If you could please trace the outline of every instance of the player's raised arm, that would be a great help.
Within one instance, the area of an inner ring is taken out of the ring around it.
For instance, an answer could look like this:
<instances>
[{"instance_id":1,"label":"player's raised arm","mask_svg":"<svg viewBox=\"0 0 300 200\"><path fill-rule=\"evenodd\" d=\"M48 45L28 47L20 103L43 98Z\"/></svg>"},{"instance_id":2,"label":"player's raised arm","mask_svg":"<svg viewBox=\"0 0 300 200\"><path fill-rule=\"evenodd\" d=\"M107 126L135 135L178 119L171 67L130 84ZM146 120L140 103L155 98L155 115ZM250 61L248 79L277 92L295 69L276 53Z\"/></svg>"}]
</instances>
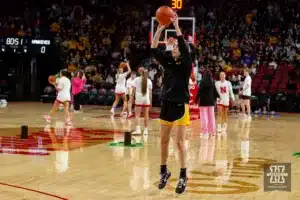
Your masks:
<instances>
[{"instance_id":1,"label":"player's raised arm","mask_svg":"<svg viewBox=\"0 0 300 200\"><path fill-rule=\"evenodd\" d=\"M158 47L160 37L162 32L165 28L165 26L163 26L159 25L156 32L155 33L152 41L151 48L154 49Z\"/></svg>"},{"instance_id":2,"label":"player's raised arm","mask_svg":"<svg viewBox=\"0 0 300 200\"><path fill-rule=\"evenodd\" d=\"M192 60L191 55L189 51L189 47L186 43L182 34L181 30L179 26L178 16L176 13L173 19L172 17L172 21L176 31L176 33L178 40L178 44L179 50L183 58L184 62L188 65L192 65Z\"/></svg>"},{"instance_id":3,"label":"player's raised arm","mask_svg":"<svg viewBox=\"0 0 300 200\"><path fill-rule=\"evenodd\" d=\"M127 69L126 76L128 76L131 72L131 68L129 62L126 62Z\"/></svg>"},{"instance_id":4,"label":"player's raised arm","mask_svg":"<svg viewBox=\"0 0 300 200\"><path fill-rule=\"evenodd\" d=\"M159 25L157 30L155 34L154 35L151 46L151 51L154 58L164 67L166 67L167 66L166 61L164 58L163 54L159 48L157 48L159 43L159 41L161 34L165 27L166 26L163 26Z\"/></svg>"}]
</instances>

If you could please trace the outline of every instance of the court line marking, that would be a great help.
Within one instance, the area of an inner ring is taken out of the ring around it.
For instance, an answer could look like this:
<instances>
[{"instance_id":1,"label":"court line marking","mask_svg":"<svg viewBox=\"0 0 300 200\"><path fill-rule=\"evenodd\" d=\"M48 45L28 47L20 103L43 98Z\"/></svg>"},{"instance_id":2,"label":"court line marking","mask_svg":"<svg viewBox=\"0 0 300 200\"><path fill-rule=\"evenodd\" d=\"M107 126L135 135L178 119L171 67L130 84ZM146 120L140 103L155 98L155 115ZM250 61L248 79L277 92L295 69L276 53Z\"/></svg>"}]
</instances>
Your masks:
<instances>
[{"instance_id":1,"label":"court line marking","mask_svg":"<svg viewBox=\"0 0 300 200\"><path fill-rule=\"evenodd\" d=\"M28 191L29 191L40 194L51 197L61 200L69 200L66 198L62 197L52 194L36 190L32 189L19 186L15 185L8 184L6 183L1 183L0 181L0 185L1 185L14 188L23 190Z\"/></svg>"}]
</instances>

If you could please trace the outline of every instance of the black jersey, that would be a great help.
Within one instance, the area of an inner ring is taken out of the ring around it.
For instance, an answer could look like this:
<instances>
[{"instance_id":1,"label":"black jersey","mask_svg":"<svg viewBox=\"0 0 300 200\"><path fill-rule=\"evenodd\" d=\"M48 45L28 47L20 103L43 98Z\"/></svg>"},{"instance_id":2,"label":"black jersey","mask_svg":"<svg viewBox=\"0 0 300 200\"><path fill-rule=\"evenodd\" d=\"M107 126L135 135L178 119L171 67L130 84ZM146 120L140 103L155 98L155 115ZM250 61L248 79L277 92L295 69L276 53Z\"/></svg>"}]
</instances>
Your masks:
<instances>
[{"instance_id":1,"label":"black jersey","mask_svg":"<svg viewBox=\"0 0 300 200\"><path fill-rule=\"evenodd\" d=\"M233 90L233 92L235 95L239 94L240 88L241 90L240 82L238 81L231 81L232 86Z\"/></svg>"},{"instance_id":2,"label":"black jersey","mask_svg":"<svg viewBox=\"0 0 300 200\"><path fill-rule=\"evenodd\" d=\"M179 50L181 54L179 58L175 60L172 56L170 52L162 51L157 48L153 49L152 50L153 55L158 62L163 66L165 70L164 75L162 95L162 99L166 101L178 103L189 103L190 94L189 93L189 82L190 76L192 69L192 61L188 46L185 42L183 36L178 36L178 42Z\"/></svg>"}]
</instances>

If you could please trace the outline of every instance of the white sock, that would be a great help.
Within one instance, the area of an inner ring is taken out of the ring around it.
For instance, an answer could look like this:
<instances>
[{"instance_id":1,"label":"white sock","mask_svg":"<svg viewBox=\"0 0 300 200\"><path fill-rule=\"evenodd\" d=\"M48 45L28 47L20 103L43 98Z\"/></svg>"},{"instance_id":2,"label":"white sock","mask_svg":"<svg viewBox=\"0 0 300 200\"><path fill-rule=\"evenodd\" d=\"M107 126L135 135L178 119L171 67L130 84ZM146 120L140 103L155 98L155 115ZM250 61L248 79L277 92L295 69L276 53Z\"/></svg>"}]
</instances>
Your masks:
<instances>
[{"instance_id":1,"label":"white sock","mask_svg":"<svg viewBox=\"0 0 300 200\"><path fill-rule=\"evenodd\" d=\"M136 132L140 133L141 131L141 127L140 126L136 126Z\"/></svg>"},{"instance_id":2,"label":"white sock","mask_svg":"<svg viewBox=\"0 0 300 200\"><path fill-rule=\"evenodd\" d=\"M222 128L221 124L218 124L217 127L218 130L221 130Z\"/></svg>"},{"instance_id":3,"label":"white sock","mask_svg":"<svg viewBox=\"0 0 300 200\"><path fill-rule=\"evenodd\" d=\"M148 134L148 128L144 128L143 134L146 135Z\"/></svg>"}]
</instances>

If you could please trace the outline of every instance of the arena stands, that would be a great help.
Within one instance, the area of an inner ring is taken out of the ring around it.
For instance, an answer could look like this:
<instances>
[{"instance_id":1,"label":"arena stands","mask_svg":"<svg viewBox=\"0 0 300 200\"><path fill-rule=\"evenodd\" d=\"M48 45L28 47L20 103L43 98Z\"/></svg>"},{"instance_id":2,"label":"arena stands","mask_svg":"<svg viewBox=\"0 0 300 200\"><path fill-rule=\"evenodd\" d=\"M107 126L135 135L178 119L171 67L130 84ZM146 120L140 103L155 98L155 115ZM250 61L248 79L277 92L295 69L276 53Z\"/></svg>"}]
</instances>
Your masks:
<instances>
[{"instance_id":1,"label":"arena stands","mask_svg":"<svg viewBox=\"0 0 300 200\"><path fill-rule=\"evenodd\" d=\"M196 17L197 23L197 42L195 46L195 72L198 83L201 79L201 73L204 68L209 68L217 78L218 71L226 71L230 80L232 75L242 82L241 69L248 66L252 71L254 95L259 96L263 91L272 96L272 102L277 102L279 93L294 102L300 92L300 81L299 77L300 59L299 51L300 47L300 27L299 4L295 2L270 3L266 1L247 2L233 1L217 1L217 4L209 3L202 5L195 1L189 0L180 14L186 16ZM20 34L49 34L54 37L60 48L62 60L71 72L80 69L85 71L87 75L86 99L88 103L110 104L110 98L108 90L112 92L117 67L120 61L129 60L134 70L141 65L150 66L151 78L154 82L155 92L158 100L163 75L158 64L150 58L148 41L149 25L150 19L157 7L146 3L140 6L134 5L129 5L97 7L88 3L71 7L64 4L49 5L45 12L35 12L36 19L32 26L24 25L13 17L8 17L1 19L1 28L17 30ZM48 31L44 31L44 24L48 26ZM300 109L295 105L291 110ZM42 23L43 26L35 26Z\"/></svg>"}]
</instances>

